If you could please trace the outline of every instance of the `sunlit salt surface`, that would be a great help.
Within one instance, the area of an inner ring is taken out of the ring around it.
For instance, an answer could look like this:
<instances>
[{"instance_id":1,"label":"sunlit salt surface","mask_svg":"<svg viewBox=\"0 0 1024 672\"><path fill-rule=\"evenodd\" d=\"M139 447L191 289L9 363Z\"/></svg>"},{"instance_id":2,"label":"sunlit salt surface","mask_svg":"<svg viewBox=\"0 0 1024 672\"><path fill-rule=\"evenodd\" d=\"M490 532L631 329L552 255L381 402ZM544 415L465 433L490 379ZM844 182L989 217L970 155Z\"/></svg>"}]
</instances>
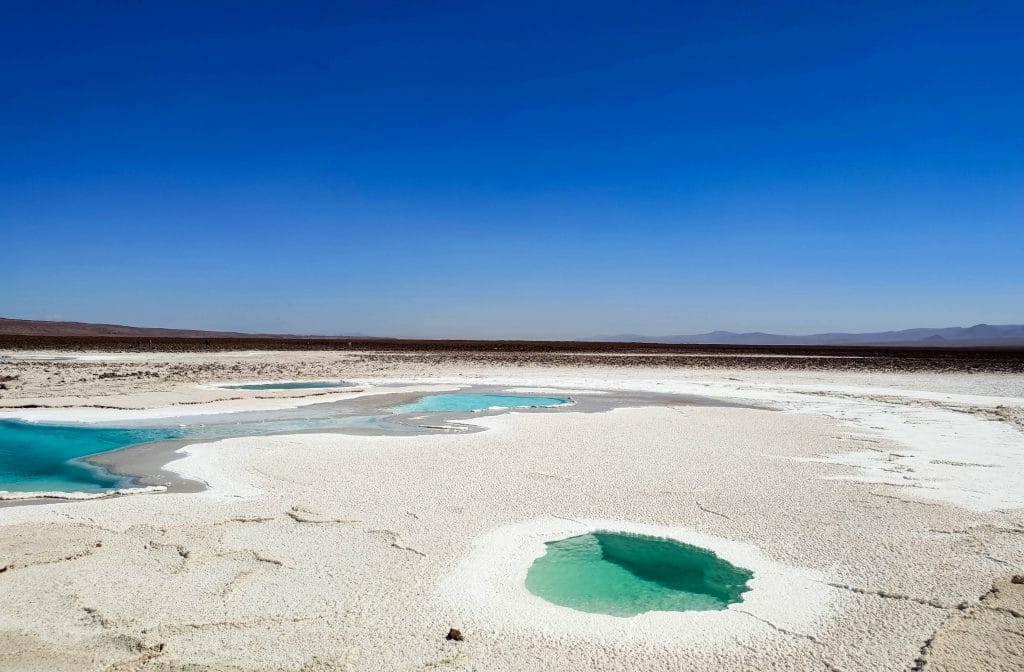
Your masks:
<instances>
[{"instance_id":1,"label":"sunlit salt surface","mask_svg":"<svg viewBox=\"0 0 1024 672\"><path fill-rule=\"evenodd\" d=\"M465 394L444 394L427 396L413 403L397 407L393 410L397 413L438 412L468 412L497 409L543 407L552 407L570 404L570 399L559 397L467 393Z\"/></svg>"},{"instance_id":2,"label":"sunlit salt surface","mask_svg":"<svg viewBox=\"0 0 1024 672\"><path fill-rule=\"evenodd\" d=\"M740 602L754 573L723 560L709 550L671 540L632 534L601 531L546 543L546 554L534 561L527 574L526 587L532 593L554 604L586 612L628 617L651 611L704 611L725 609L730 604Z\"/></svg>"},{"instance_id":3,"label":"sunlit salt surface","mask_svg":"<svg viewBox=\"0 0 1024 672\"><path fill-rule=\"evenodd\" d=\"M292 390L315 389L323 389L353 387L356 384L344 381L294 381L290 382L282 382L231 384L217 386L223 389L256 390Z\"/></svg>"}]
</instances>

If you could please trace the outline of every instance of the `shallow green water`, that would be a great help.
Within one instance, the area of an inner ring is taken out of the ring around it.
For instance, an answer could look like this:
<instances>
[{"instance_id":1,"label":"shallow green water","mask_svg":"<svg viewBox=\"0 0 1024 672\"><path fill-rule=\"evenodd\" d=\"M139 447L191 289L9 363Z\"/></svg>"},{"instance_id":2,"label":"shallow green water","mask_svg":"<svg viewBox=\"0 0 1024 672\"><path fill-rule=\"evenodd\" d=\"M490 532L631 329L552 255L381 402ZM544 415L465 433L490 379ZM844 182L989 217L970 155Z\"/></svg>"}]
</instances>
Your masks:
<instances>
[{"instance_id":1,"label":"shallow green water","mask_svg":"<svg viewBox=\"0 0 1024 672\"><path fill-rule=\"evenodd\" d=\"M639 535L601 531L547 543L547 553L533 563L527 574L526 587L532 593L552 603L586 612L627 617L650 611L704 611L725 609L729 604L740 602L753 572L724 561L709 550L675 541Z\"/></svg>"},{"instance_id":2,"label":"shallow green water","mask_svg":"<svg viewBox=\"0 0 1024 672\"><path fill-rule=\"evenodd\" d=\"M465 412L507 408L549 407L563 405L569 403L568 399L560 397L549 397L535 396L468 393L460 394L456 393L427 396L413 403L397 407L393 410L397 413L432 412Z\"/></svg>"}]
</instances>

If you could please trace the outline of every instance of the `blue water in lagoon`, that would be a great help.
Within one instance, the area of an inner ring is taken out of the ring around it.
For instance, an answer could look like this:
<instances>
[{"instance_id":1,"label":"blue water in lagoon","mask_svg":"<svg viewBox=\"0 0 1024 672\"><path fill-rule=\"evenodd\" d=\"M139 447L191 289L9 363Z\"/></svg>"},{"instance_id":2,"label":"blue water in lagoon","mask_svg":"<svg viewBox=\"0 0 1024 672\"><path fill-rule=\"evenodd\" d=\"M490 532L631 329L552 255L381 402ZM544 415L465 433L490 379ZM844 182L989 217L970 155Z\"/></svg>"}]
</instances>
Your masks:
<instances>
[{"instance_id":1,"label":"blue water in lagoon","mask_svg":"<svg viewBox=\"0 0 1024 672\"><path fill-rule=\"evenodd\" d=\"M184 432L175 428L106 428L28 423L0 420L0 490L19 491L92 491L130 486L130 479L116 476L82 462L78 458L142 443L180 438Z\"/></svg>"},{"instance_id":2,"label":"blue water in lagoon","mask_svg":"<svg viewBox=\"0 0 1024 672\"><path fill-rule=\"evenodd\" d=\"M353 387L356 384L343 381L296 381L292 382L251 383L231 384L218 386L224 389L257 390L289 390L322 389Z\"/></svg>"},{"instance_id":3,"label":"blue water in lagoon","mask_svg":"<svg viewBox=\"0 0 1024 672\"><path fill-rule=\"evenodd\" d=\"M566 398L517 395L485 394L468 394L444 394L427 396L414 403L401 406L392 409L397 413L438 412L469 412L500 408L554 407L569 404L570 400Z\"/></svg>"},{"instance_id":4,"label":"blue water in lagoon","mask_svg":"<svg viewBox=\"0 0 1024 672\"><path fill-rule=\"evenodd\" d=\"M142 426L137 422L125 422L120 426L66 425L0 420L0 490L16 492L41 491L92 492L133 486L133 479L112 474L84 460L88 456L147 443L172 440L212 440L235 437L347 428L402 433L418 430L415 426L392 419L393 415L342 416L334 404L320 404L298 409L287 409L275 412L241 412L210 416L194 416L164 419L161 426ZM570 403L568 398L488 394L444 394L425 397L412 404L391 409L392 413L477 411L495 408L551 407Z\"/></svg>"},{"instance_id":5,"label":"blue water in lagoon","mask_svg":"<svg viewBox=\"0 0 1024 672\"><path fill-rule=\"evenodd\" d=\"M24 492L31 491L100 491L133 486L133 479L111 474L100 467L81 460L88 456L141 444L171 440L205 440L359 426L386 429L386 425L367 417L343 417L339 418L311 418L232 422L219 419L209 424L161 427L100 427L93 425L62 425L0 420L0 491Z\"/></svg>"}]
</instances>

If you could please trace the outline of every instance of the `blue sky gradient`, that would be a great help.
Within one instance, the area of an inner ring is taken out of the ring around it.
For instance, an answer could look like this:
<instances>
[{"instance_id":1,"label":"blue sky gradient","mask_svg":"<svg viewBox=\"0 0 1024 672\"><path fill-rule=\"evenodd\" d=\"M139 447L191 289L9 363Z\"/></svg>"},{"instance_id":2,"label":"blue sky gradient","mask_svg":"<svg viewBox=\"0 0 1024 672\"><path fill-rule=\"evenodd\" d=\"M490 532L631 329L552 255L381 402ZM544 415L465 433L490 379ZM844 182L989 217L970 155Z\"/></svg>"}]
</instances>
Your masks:
<instances>
[{"instance_id":1,"label":"blue sky gradient","mask_svg":"<svg viewBox=\"0 0 1024 672\"><path fill-rule=\"evenodd\" d=\"M797 333L1024 322L1024 3L599 3L137 3L24 3L5 3L0 55L0 238L4 251L0 316L270 332L447 337L567 338L626 332L664 334L726 329Z\"/></svg>"}]
</instances>

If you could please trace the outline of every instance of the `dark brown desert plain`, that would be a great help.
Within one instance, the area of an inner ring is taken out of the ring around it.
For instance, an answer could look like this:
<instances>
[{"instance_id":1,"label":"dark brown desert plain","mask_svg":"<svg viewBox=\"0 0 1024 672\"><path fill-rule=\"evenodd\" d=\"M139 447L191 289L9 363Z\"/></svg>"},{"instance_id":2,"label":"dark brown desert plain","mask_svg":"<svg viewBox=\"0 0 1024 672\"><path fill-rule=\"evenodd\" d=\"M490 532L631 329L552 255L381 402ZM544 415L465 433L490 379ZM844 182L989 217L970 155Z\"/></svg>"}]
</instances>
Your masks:
<instances>
[{"instance_id":1,"label":"dark brown desert plain","mask_svg":"<svg viewBox=\"0 0 1024 672\"><path fill-rule=\"evenodd\" d=\"M652 366L714 368L764 368L796 370L860 370L906 372L967 372L1024 373L1024 346L971 346L955 347L908 345L741 345L644 343L593 341L415 339L253 334L123 326L119 325L5 319L0 317L0 349L25 350L125 352L334 351L410 353L427 361L441 361L454 356L480 363L567 364L618 366Z\"/></svg>"}]
</instances>

